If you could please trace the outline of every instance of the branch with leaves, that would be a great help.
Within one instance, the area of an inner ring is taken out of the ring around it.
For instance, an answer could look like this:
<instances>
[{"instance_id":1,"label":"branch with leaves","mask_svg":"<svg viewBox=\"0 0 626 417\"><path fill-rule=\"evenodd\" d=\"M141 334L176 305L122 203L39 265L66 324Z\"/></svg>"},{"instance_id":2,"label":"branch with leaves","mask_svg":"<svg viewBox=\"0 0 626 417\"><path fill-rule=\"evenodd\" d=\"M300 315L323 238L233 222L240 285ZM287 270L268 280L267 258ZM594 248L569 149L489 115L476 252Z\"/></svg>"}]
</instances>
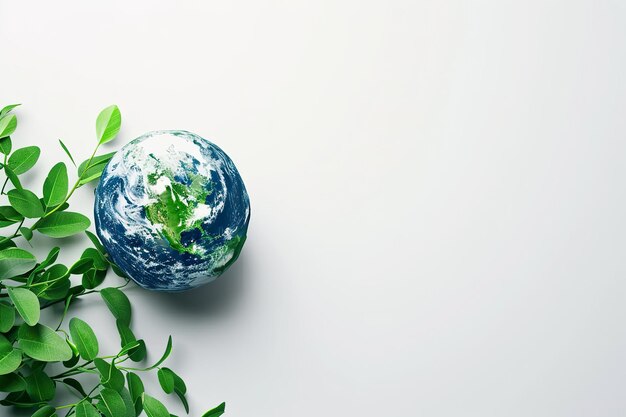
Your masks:
<instances>
[{"instance_id":1,"label":"branch with leaves","mask_svg":"<svg viewBox=\"0 0 626 417\"><path fill-rule=\"evenodd\" d=\"M97 155L99 147L115 138L121 126L121 115L117 106L110 106L100 113L96 122L97 144L90 157L76 167L73 156L63 142L58 141L77 171L77 179L70 188L67 166L62 161L53 166L43 184L41 197L21 185L20 177L34 167L42 153L37 146L27 146L13 150L11 136L17 128L17 116L11 112L18 105L9 105L0 110L0 169L6 176L0 194L8 200L8 205L0 205L0 229L8 228L10 232L0 238L0 392L7 393L0 406L33 409L32 417L72 416L81 417L137 417L144 413L149 417L173 417L162 402L145 392L141 374L155 370L163 393L176 395L187 413L190 409L186 397L187 387L182 378L169 368L162 366L172 351L171 335L160 359L150 366L130 365L145 362L147 355L146 343L136 337L131 328L131 303L122 290L131 281L113 262L96 236L87 230L92 222L81 213L69 211L69 199L77 189L100 178L103 170L114 153ZM120 351L107 355L101 355L97 336L89 324L77 317L64 322L75 300L97 292L112 314L120 337ZM93 246L85 249L79 259L69 267L57 262L60 247L53 247L44 260L38 261L31 251L18 246L18 242L30 244L35 232L54 238L63 238L82 233L86 234ZM40 322L41 311L57 304L64 306L55 329ZM77 399L69 404L58 404L57 392L58 386L66 386ZM109 269L127 282L123 285L103 287ZM225 408L223 404L205 413L202 417L217 417L223 414Z\"/></svg>"}]
</instances>

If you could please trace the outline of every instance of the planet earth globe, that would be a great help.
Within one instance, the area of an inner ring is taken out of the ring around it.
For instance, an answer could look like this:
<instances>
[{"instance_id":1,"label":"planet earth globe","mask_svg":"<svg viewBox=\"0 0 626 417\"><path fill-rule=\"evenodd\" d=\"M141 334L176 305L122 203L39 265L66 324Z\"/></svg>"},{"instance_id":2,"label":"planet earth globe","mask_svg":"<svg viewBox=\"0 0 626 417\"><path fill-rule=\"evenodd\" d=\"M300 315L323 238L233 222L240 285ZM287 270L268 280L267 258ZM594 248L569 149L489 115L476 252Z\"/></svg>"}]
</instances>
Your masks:
<instances>
[{"instance_id":1,"label":"planet earth globe","mask_svg":"<svg viewBox=\"0 0 626 417\"><path fill-rule=\"evenodd\" d=\"M249 197L241 177L231 159L218 146L199 136L186 131L154 131L146 134L130 142L112 157L103 172L95 193L95 222L97 234L108 253L121 270L139 285L147 289L172 292L190 289L214 280L236 261L245 242L250 215Z\"/></svg>"}]
</instances>

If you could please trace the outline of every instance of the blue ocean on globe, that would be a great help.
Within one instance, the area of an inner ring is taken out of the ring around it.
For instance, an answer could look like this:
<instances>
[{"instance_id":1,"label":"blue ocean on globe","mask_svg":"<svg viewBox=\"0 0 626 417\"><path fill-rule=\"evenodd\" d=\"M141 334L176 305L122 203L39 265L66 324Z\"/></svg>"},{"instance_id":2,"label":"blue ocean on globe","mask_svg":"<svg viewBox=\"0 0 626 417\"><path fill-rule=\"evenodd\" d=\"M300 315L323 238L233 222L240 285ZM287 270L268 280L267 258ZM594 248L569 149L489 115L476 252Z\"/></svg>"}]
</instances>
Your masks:
<instances>
[{"instance_id":1,"label":"blue ocean on globe","mask_svg":"<svg viewBox=\"0 0 626 417\"><path fill-rule=\"evenodd\" d=\"M190 289L214 280L236 261L245 242L250 215L250 201L243 182L233 162L219 147L197 135L184 131L154 131L146 134L130 142L114 155L104 170L96 190L94 215L97 234L114 262L131 278L144 288L162 291L180 291Z\"/></svg>"}]
</instances>

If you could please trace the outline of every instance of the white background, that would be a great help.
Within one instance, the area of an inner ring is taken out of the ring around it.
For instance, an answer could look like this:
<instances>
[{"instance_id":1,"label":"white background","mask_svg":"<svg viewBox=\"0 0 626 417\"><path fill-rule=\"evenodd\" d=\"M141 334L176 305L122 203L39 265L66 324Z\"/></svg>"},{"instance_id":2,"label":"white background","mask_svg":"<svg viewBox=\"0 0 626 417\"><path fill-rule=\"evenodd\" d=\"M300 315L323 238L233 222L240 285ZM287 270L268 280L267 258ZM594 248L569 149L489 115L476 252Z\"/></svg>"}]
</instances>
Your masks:
<instances>
[{"instance_id":1,"label":"white background","mask_svg":"<svg viewBox=\"0 0 626 417\"><path fill-rule=\"evenodd\" d=\"M170 365L188 380L193 417L224 400L229 416L619 416L626 415L626 257L626 82L626 4L622 1L369 1L365 0L181 1L0 1L0 96L2 104L20 102L16 146L38 145L45 149L39 168L25 177L38 193L48 168L65 157L56 140L62 137L79 160L87 157L95 143L94 122L99 109L116 102L123 112L123 129L112 150L151 129L187 129L216 142L234 159L245 181L253 204L249 239L237 264L216 283L178 295L156 294L134 287L128 293L134 303L134 330L150 342L152 358L158 357L169 333L176 342ZM117 344L113 320L96 297L82 303L82 312L112 350ZM87 186L72 199L74 207L90 213L94 197ZM63 258L70 263L88 241L76 238ZM38 238L38 244L52 245L51 239ZM171 411L183 414L174 400Z\"/></svg>"}]
</instances>

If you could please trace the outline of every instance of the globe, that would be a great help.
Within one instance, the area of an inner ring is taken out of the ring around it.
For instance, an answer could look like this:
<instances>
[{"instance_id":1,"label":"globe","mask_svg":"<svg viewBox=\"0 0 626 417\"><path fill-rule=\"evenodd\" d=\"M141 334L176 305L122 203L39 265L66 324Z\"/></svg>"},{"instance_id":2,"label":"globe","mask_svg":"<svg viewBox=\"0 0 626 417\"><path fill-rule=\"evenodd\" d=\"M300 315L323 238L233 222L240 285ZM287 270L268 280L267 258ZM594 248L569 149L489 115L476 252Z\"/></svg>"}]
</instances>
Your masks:
<instances>
[{"instance_id":1,"label":"globe","mask_svg":"<svg viewBox=\"0 0 626 417\"><path fill-rule=\"evenodd\" d=\"M95 192L95 225L98 236L112 259L126 275L144 288L161 291L182 291L213 281L237 260L245 241L250 215L249 198L240 174L227 154L214 144L193 133L182 131L157 131L148 133L130 142L113 156L105 168Z\"/></svg>"}]
</instances>

